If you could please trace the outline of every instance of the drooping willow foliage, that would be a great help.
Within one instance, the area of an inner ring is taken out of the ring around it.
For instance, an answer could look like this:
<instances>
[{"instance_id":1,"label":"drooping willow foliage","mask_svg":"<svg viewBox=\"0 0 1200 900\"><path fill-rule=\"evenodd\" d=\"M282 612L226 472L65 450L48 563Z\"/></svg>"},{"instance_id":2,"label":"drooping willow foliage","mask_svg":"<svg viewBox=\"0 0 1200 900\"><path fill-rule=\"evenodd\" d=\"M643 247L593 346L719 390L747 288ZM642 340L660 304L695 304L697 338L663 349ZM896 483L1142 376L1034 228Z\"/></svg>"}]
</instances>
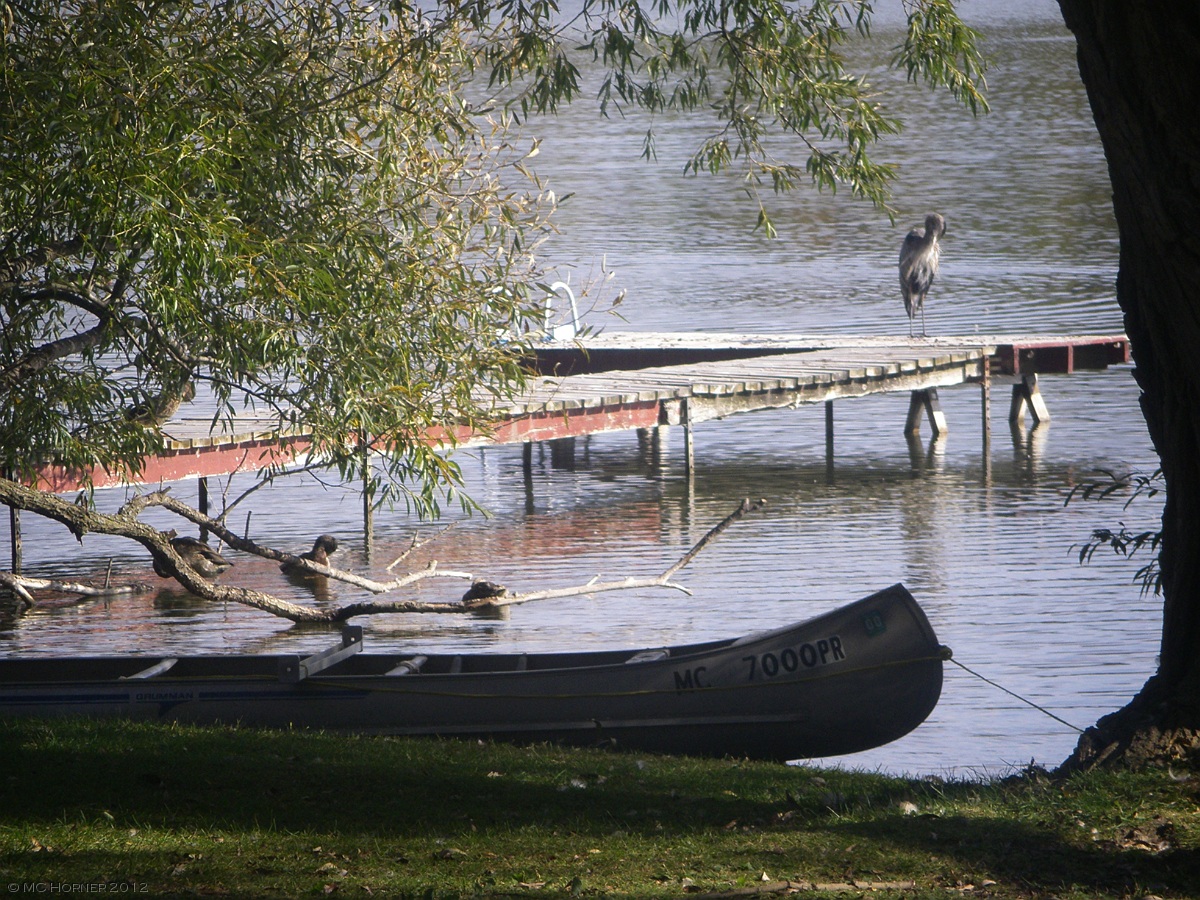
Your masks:
<instances>
[{"instance_id":1,"label":"drooping willow foliage","mask_svg":"<svg viewBox=\"0 0 1200 900\"><path fill-rule=\"evenodd\" d=\"M439 426L486 424L490 403L521 388L525 334L538 325L543 260L536 254L554 208L508 125L580 99L579 61L601 67L599 111L628 106L711 115L714 128L688 164L696 172L742 167L748 183L785 191L801 181L845 187L885 208L892 171L870 159L872 142L900 126L881 111L865 78L847 69L843 47L870 26L872 4L862 0L783 2L585 0L562 8L548 0L432 0L373 5L357 0L25 0L0 4L0 468L27 483L43 464L133 470L162 442L160 419L199 391L217 426L246 409L311 430L317 454L348 479L369 478L379 499L399 490L428 511L457 483L457 468L423 438ZM894 62L913 78L944 86L975 110L983 109L981 58L949 0L903 0L911 26ZM791 136L794 158L767 147L771 135Z\"/></svg>"}]
</instances>

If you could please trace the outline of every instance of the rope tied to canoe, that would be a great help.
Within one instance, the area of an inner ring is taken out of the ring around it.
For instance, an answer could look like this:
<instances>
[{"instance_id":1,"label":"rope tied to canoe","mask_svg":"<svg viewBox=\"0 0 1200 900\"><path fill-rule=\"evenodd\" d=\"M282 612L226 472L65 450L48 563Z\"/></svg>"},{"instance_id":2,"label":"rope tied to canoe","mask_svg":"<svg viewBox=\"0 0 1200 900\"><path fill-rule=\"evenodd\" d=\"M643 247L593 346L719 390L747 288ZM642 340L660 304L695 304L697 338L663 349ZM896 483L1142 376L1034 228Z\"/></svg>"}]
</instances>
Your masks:
<instances>
[{"instance_id":1,"label":"rope tied to canoe","mask_svg":"<svg viewBox=\"0 0 1200 900\"><path fill-rule=\"evenodd\" d=\"M1083 734L1085 730L1076 726L1043 707L973 670L952 656L943 657L968 673L1035 709L1078 733Z\"/></svg>"}]
</instances>

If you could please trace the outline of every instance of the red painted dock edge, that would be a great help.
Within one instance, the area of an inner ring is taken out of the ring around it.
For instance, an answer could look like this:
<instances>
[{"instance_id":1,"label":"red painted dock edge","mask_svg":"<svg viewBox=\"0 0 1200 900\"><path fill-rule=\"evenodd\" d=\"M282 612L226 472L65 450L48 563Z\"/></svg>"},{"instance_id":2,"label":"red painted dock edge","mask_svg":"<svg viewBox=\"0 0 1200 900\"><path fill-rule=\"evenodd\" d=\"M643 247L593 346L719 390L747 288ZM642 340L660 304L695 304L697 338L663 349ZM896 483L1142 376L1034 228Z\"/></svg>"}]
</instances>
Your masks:
<instances>
[{"instance_id":1,"label":"red painted dock edge","mask_svg":"<svg viewBox=\"0 0 1200 900\"><path fill-rule=\"evenodd\" d=\"M1020 376L1039 374L1070 374L1079 369L1102 369L1112 365L1129 364L1132 360L1128 339L1118 339L1095 342L1067 342L1051 339L1043 341L1030 339L1021 342L997 345L992 361L993 374Z\"/></svg>"},{"instance_id":2,"label":"red painted dock edge","mask_svg":"<svg viewBox=\"0 0 1200 900\"><path fill-rule=\"evenodd\" d=\"M161 455L148 458L139 476L97 468L89 472L94 488L103 488L131 484L153 485L238 472L253 472L275 464L288 465L311 450L311 442L302 436L278 440L260 439L194 448L165 450ZM660 405L657 400L607 407L541 412L506 421L490 431L480 431L466 427L450 430L436 428L427 433L427 440L436 445L457 446L502 443L538 442L605 432L655 427L660 424ZM60 467L46 467L36 487L58 493L67 493L81 489L84 477Z\"/></svg>"},{"instance_id":3,"label":"red painted dock edge","mask_svg":"<svg viewBox=\"0 0 1200 900\"><path fill-rule=\"evenodd\" d=\"M651 400L596 407L537 412L507 421L484 433L465 427L448 431L440 428L431 430L427 438L435 444L463 446L467 445L539 442L605 432L655 427L661 424L660 401Z\"/></svg>"},{"instance_id":4,"label":"red painted dock edge","mask_svg":"<svg viewBox=\"0 0 1200 900\"><path fill-rule=\"evenodd\" d=\"M146 458L142 473L135 477L130 473L97 468L88 473L95 489L130 484L154 485L222 474L254 471L276 464L289 464L310 450L311 442L302 436L279 439L256 439L183 449L169 449L156 456ZM80 473L54 466L43 469L36 487L58 493L65 493L79 490L85 480Z\"/></svg>"},{"instance_id":5,"label":"red painted dock edge","mask_svg":"<svg viewBox=\"0 0 1200 900\"><path fill-rule=\"evenodd\" d=\"M238 435L215 435L196 442L183 442L147 459L139 476L97 468L89 473L92 486L102 488L128 484L157 485L189 479L256 471L275 464L290 465L312 450L311 440L303 433L275 435L260 431ZM827 339L749 338L746 345L732 350L721 335L674 335L675 345L660 348L632 347L587 348L566 345L550 349L538 367L544 370L604 372L622 368L751 358L780 353L801 353L823 347L905 344L902 339L872 338L833 338ZM447 447L539 442L613 431L654 428L668 422L662 400L607 402L602 404L512 414L489 430L462 428L430 430L425 437L430 443ZM940 341L990 347L989 371L991 375L1022 380L1041 374L1069 374L1079 369L1098 369L1131 362L1129 343L1123 335L1099 336L1023 336L1019 338L945 338ZM46 466L36 486L59 493L75 492L86 480L81 473ZM922 352L936 352L938 338L921 346ZM699 339L701 346L689 346L693 338Z\"/></svg>"}]
</instances>

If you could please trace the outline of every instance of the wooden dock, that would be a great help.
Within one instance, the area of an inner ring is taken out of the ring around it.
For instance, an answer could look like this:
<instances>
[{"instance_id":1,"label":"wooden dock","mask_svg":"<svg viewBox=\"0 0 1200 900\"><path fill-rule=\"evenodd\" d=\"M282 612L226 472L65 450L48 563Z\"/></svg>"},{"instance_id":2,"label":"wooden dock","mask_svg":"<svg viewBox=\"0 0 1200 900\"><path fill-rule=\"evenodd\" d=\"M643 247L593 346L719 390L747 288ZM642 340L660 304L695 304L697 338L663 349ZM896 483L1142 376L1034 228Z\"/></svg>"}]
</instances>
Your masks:
<instances>
[{"instance_id":1,"label":"wooden dock","mask_svg":"<svg viewBox=\"0 0 1200 900\"><path fill-rule=\"evenodd\" d=\"M839 400L889 392L908 392L911 397L905 430L914 433L927 418L936 434L949 427L938 403L937 389L964 384L979 384L983 392L983 426L987 435L991 388L999 384L1012 384L1009 418L1017 421L1029 411L1037 422L1050 416L1039 390L1038 377L1130 362L1129 340L1123 335L945 337L917 338L784 335L614 333L540 347L535 363L537 373L525 394L495 408L495 426L487 431L460 429L429 433L429 440L450 447L555 441L617 430L648 430L673 425L684 426L687 466L692 466L691 427L739 413L826 403L827 442L832 440L832 404ZM305 428L277 431L270 420L240 416L227 431L210 432L211 418L184 408L163 430L170 436L165 452L148 461L138 482L152 484L250 471L302 458L311 448ZM47 468L41 486L60 492L79 490L79 474ZM91 472L96 488L128 482L119 473Z\"/></svg>"}]
</instances>

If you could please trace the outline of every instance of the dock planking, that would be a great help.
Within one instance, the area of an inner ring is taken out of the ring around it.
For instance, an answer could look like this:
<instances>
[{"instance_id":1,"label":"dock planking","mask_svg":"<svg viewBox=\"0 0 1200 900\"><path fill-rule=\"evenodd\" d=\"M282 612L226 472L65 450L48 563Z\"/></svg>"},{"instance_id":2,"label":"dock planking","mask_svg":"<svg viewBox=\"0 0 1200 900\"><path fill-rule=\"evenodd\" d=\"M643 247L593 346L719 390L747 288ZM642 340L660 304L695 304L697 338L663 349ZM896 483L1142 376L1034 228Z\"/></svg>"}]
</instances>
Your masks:
<instances>
[{"instance_id":1,"label":"dock planking","mask_svg":"<svg viewBox=\"0 0 1200 900\"><path fill-rule=\"evenodd\" d=\"M752 411L802 406L881 393L910 392L912 399L905 429L917 429L924 409L936 433L946 428L935 394L939 388L971 383L984 385L985 423L988 392L994 384L1013 384L1012 418L1032 412L1036 422L1050 415L1038 388L1038 375L1101 368L1131 361L1125 335L947 337L921 338L785 335L611 333L540 347L533 362L535 373L521 396L494 404L493 426L487 429L451 428L428 432L427 440L449 448L556 440L612 431L693 425ZM270 417L241 416L219 423L186 407L166 427L165 451L150 459L138 477L99 470L89 473L96 488L132 482L150 484L234 473L301 461L311 450L310 436L304 427L278 428ZM83 480L79 474L47 467L41 486L60 492L77 491Z\"/></svg>"}]
</instances>

